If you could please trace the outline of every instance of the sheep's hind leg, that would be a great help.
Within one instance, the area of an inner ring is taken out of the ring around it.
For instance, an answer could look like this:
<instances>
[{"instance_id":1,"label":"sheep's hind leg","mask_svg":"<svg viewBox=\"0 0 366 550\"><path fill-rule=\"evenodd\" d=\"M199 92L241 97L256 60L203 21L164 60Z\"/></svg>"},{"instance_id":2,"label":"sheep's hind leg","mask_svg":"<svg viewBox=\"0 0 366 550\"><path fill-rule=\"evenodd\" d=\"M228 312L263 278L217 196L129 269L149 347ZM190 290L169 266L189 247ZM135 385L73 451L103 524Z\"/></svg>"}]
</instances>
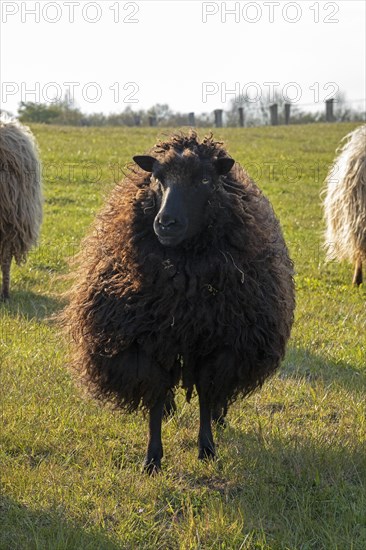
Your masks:
<instances>
[{"instance_id":1,"label":"sheep's hind leg","mask_svg":"<svg viewBox=\"0 0 366 550\"><path fill-rule=\"evenodd\" d=\"M199 451L198 458L202 460L205 459L211 459L215 457L215 447L211 427L211 409L207 401L206 392L201 388L197 385L198 396L199 394L200 419L200 423L198 441L198 447Z\"/></svg>"},{"instance_id":2,"label":"sheep's hind leg","mask_svg":"<svg viewBox=\"0 0 366 550\"><path fill-rule=\"evenodd\" d=\"M7 301L10 297L10 277L11 257L11 253L5 254L1 263L2 277L2 289L0 297L0 301Z\"/></svg>"},{"instance_id":3,"label":"sheep's hind leg","mask_svg":"<svg viewBox=\"0 0 366 550\"><path fill-rule=\"evenodd\" d=\"M225 407L214 407L212 410L212 420L217 426L221 428L225 428L227 425L226 419L227 411L227 405L223 406Z\"/></svg>"},{"instance_id":4,"label":"sheep's hind leg","mask_svg":"<svg viewBox=\"0 0 366 550\"><path fill-rule=\"evenodd\" d=\"M163 418L166 419L175 414L175 413L177 409L174 396L174 391L172 390L168 390L165 400L164 405L163 414Z\"/></svg>"},{"instance_id":5,"label":"sheep's hind leg","mask_svg":"<svg viewBox=\"0 0 366 550\"><path fill-rule=\"evenodd\" d=\"M362 263L361 259L357 259L355 265L355 269L353 279L353 281L352 281L354 285L358 285L362 284L363 280L362 267Z\"/></svg>"},{"instance_id":6,"label":"sheep's hind leg","mask_svg":"<svg viewBox=\"0 0 366 550\"><path fill-rule=\"evenodd\" d=\"M161 436L161 432L163 412L165 401L165 397L159 399L149 412L149 440L144 465L144 469L149 475L153 475L157 473L161 470L161 459L163 456L163 450Z\"/></svg>"}]
</instances>

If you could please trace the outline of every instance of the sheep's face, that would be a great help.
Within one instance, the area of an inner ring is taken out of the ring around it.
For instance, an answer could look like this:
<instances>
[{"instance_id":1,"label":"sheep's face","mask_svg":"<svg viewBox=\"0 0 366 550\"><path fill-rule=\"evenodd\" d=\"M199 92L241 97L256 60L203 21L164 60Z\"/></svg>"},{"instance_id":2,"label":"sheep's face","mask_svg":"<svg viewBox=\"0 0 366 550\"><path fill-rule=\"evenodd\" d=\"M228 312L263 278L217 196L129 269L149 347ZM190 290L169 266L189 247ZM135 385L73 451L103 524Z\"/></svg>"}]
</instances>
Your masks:
<instances>
[{"instance_id":1,"label":"sheep's face","mask_svg":"<svg viewBox=\"0 0 366 550\"><path fill-rule=\"evenodd\" d=\"M234 164L234 160L229 158L220 158L213 161L193 159L188 152L161 163L153 157L147 156L140 156L134 157L135 162L142 168L151 174L151 188L156 194L158 212L154 220L153 229L161 245L174 247L200 233L205 226L207 206L212 195L217 187L220 176L228 173Z\"/></svg>"}]
</instances>

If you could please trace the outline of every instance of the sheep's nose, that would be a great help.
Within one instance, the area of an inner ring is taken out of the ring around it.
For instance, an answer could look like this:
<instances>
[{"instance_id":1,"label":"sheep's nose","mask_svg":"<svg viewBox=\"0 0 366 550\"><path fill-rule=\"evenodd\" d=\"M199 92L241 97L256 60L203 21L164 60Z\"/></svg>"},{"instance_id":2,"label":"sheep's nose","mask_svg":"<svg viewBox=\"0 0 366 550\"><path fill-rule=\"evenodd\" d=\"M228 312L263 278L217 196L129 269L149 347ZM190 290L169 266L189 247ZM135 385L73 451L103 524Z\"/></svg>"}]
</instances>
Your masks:
<instances>
[{"instance_id":1,"label":"sheep's nose","mask_svg":"<svg viewBox=\"0 0 366 550\"><path fill-rule=\"evenodd\" d=\"M163 227L168 227L173 225L176 223L176 219L167 214L161 214L159 217L159 224Z\"/></svg>"}]
</instances>

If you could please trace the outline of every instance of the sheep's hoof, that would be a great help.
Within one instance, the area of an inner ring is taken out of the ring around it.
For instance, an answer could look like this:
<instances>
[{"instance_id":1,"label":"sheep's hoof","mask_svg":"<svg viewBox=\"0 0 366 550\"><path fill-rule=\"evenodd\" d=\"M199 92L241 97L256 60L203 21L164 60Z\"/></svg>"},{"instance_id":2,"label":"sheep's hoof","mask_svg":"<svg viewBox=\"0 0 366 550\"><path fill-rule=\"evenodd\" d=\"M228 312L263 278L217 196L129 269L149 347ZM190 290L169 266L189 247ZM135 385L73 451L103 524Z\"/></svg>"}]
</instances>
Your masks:
<instances>
[{"instance_id":1,"label":"sheep's hoof","mask_svg":"<svg viewBox=\"0 0 366 550\"><path fill-rule=\"evenodd\" d=\"M152 459L150 460L146 459L143 466L143 472L147 473L150 477L156 475L161 472L161 463L159 459Z\"/></svg>"},{"instance_id":2,"label":"sheep's hoof","mask_svg":"<svg viewBox=\"0 0 366 550\"><path fill-rule=\"evenodd\" d=\"M205 447L203 447L199 449L198 459L201 460L214 460L216 457L215 450L213 447L209 446Z\"/></svg>"}]
</instances>

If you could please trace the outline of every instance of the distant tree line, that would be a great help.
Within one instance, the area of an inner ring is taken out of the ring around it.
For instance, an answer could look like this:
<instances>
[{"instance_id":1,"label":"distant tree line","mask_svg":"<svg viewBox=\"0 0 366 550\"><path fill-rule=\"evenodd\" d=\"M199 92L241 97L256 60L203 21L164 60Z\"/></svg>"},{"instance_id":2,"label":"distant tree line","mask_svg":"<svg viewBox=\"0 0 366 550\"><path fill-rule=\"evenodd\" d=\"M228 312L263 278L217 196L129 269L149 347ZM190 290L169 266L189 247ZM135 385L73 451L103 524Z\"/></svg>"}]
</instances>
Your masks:
<instances>
[{"instance_id":1,"label":"distant tree line","mask_svg":"<svg viewBox=\"0 0 366 550\"><path fill-rule=\"evenodd\" d=\"M167 104L158 104L147 110L133 110L128 105L123 111L106 115L103 113L93 113L89 114L83 113L80 109L69 104L67 100L63 100L56 103L49 104L43 103L25 102L21 102L18 112L20 122L52 124L59 125L84 126L147 126L151 125L158 126L182 126L188 124L188 115L172 111ZM208 127L212 125L212 115L204 113L195 117L195 123L197 126Z\"/></svg>"},{"instance_id":2,"label":"distant tree line","mask_svg":"<svg viewBox=\"0 0 366 550\"><path fill-rule=\"evenodd\" d=\"M85 114L66 99L50 104L43 103L21 102L18 113L20 121L30 123L38 123L77 126L145 126L174 127L188 125L192 125L192 114L171 111L167 104L157 104L147 110L133 110L128 106L121 112L109 114L99 113ZM223 111L224 125L230 127L242 125L248 127L270 125L270 105L274 103L278 104L278 124L284 124L284 100L279 93L275 98L262 98L258 101L253 102L246 99L236 98L231 101L227 109ZM339 94L335 101L334 108L334 121L365 121L365 112L351 108L343 94ZM326 121L324 104L319 104L319 111L309 111L296 104L291 104L291 124L300 124ZM215 125L214 112L194 114L194 125L198 127L209 127ZM242 110L242 120L240 124L238 110L241 106Z\"/></svg>"}]
</instances>

